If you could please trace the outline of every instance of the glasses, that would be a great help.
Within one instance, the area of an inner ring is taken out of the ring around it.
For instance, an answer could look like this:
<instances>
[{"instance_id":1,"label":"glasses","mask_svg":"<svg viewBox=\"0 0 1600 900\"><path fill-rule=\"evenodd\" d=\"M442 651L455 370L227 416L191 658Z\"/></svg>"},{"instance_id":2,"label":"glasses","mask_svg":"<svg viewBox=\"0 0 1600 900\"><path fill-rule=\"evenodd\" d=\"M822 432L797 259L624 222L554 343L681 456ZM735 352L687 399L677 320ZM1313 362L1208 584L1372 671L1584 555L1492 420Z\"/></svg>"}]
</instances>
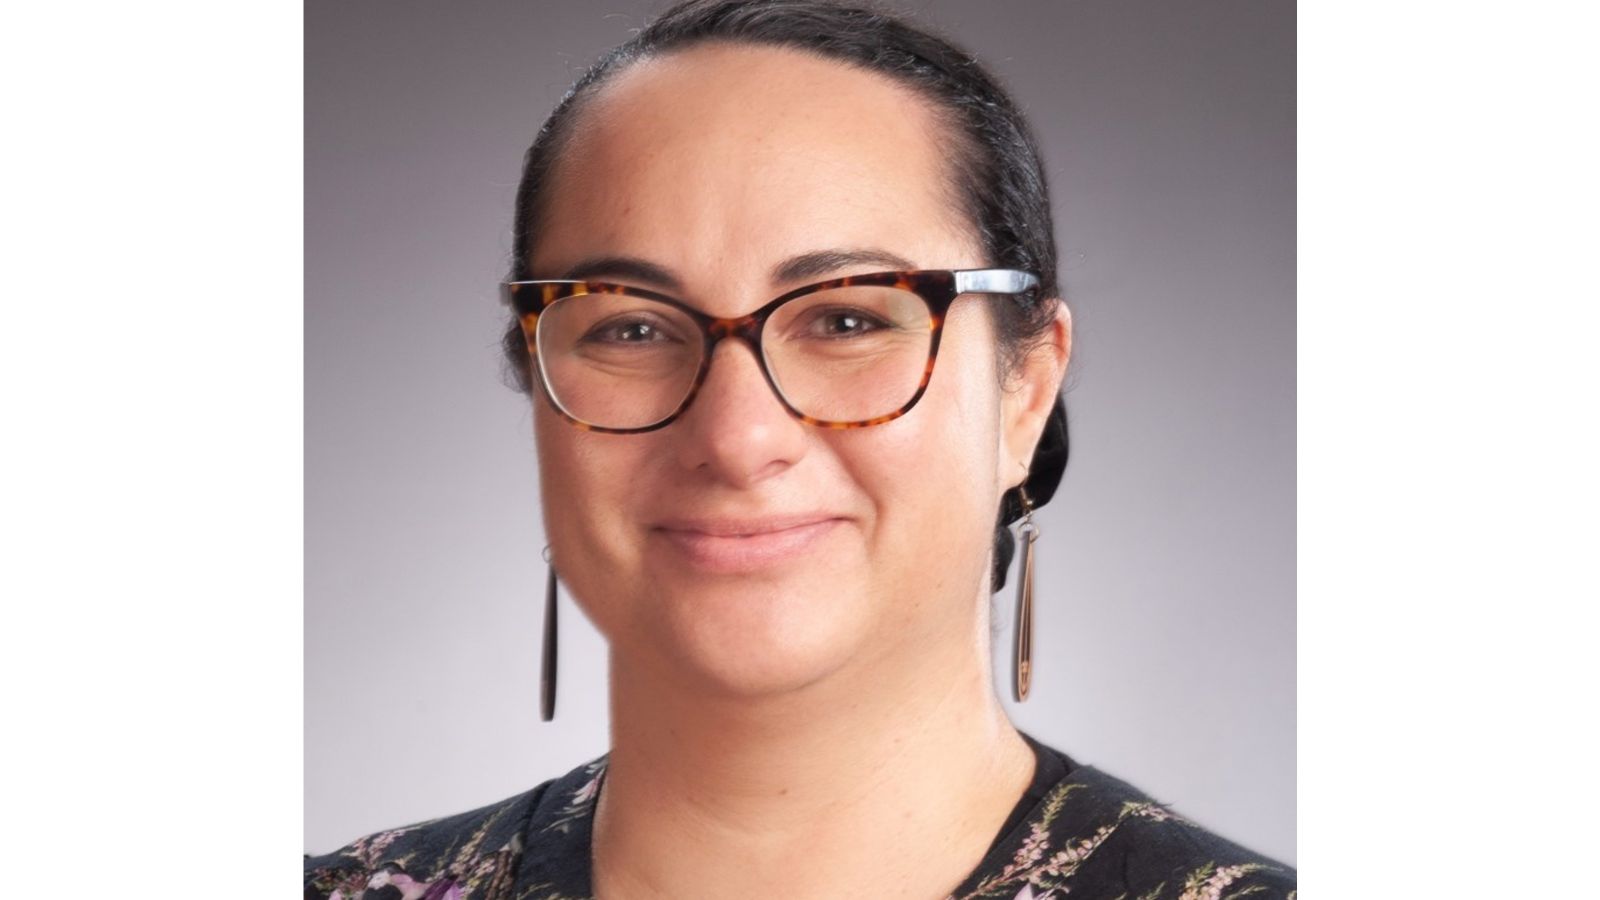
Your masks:
<instances>
[{"instance_id":1,"label":"glasses","mask_svg":"<svg viewBox=\"0 0 1600 900\"><path fill-rule=\"evenodd\" d=\"M502 298L518 317L544 393L558 413L579 428L602 433L641 433L664 427L685 412L705 379L717 343L730 336L745 341L754 351L764 377L788 413L807 424L836 429L866 427L899 418L915 406L930 381L946 314L956 298L969 293L1009 296L1026 306L1036 302L1040 279L1032 273L1007 269L889 271L841 277L793 289L744 317L713 318L661 292L601 281L541 280L502 282Z\"/></svg>"}]
</instances>

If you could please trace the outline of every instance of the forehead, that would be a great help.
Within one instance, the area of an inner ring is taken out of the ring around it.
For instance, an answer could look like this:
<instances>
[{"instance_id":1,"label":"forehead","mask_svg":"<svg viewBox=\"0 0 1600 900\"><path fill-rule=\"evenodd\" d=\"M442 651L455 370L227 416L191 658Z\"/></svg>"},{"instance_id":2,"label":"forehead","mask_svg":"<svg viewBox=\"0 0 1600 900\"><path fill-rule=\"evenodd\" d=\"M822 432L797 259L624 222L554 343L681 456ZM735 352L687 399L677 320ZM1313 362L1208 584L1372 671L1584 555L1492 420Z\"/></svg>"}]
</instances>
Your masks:
<instances>
[{"instance_id":1,"label":"forehead","mask_svg":"<svg viewBox=\"0 0 1600 900\"><path fill-rule=\"evenodd\" d=\"M544 213L532 256L536 273L599 252L641 256L680 270L765 271L773 260L825 248L867 246L889 250L927 267L953 267L957 252L970 257L971 236L949 190L950 140L926 98L886 76L788 48L720 44L703 46L634 64L606 83L581 108L545 189Z\"/></svg>"}]
</instances>

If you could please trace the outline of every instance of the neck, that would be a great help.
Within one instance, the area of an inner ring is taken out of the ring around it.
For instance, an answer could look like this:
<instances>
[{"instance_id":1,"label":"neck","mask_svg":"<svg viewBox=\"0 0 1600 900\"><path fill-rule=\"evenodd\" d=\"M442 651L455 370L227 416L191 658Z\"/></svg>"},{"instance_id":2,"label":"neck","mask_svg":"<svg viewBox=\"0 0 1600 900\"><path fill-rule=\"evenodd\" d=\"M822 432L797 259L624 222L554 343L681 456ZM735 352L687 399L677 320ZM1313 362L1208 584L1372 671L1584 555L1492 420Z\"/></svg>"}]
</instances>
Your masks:
<instances>
[{"instance_id":1,"label":"neck","mask_svg":"<svg viewBox=\"0 0 1600 900\"><path fill-rule=\"evenodd\" d=\"M795 691L756 697L709 696L613 652L611 656L612 747L597 809L593 852L596 893L603 898L752 896L784 884L783 896L857 896L874 884L952 889L978 862L1033 775L1033 754L1008 720L992 689L988 648L988 616L982 615L973 634L952 635L947 646L905 646L867 665L848 666Z\"/></svg>"}]
</instances>

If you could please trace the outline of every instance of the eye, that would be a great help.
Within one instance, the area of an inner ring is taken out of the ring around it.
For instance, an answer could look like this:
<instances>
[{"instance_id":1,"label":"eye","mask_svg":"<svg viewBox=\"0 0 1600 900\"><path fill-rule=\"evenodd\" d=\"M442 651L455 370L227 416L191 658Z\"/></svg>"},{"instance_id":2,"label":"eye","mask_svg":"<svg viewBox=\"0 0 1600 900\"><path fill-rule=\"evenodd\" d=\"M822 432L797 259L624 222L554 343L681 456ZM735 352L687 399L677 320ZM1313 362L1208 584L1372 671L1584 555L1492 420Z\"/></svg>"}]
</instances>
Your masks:
<instances>
[{"instance_id":1,"label":"eye","mask_svg":"<svg viewBox=\"0 0 1600 900\"><path fill-rule=\"evenodd\" d=\"M807 336L835 339L848 338L872 332L886 327L886 323L875 315L861 309L840 307L814 310L808 318L806 332Z\"/></svg>"},{"instance_id":2,"label":"eye","mask_svg":"<svg viewBox=\"0 0 1600 900\"><path fill-rule=\"evenodd\" d=\"M605 344L644 344L678 340L677 336L659 322L650 317L635 316L615 317L591 328L584 336L583 342Z\"/></svg>"}]
</instances>

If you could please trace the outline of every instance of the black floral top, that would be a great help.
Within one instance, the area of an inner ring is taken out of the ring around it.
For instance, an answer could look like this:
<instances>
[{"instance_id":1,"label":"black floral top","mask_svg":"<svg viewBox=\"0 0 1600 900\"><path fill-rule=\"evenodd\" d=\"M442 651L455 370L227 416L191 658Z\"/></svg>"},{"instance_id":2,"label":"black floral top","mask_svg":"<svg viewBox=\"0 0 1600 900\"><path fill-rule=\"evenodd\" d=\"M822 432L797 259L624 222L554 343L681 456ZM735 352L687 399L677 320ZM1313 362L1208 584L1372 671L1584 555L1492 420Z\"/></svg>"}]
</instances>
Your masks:
<instances>
[{"instance_id":1,"label":"black floral top","mask_svg":"<svg viewBox=\"0 0 1600 900\"><path fill-rule=\"evenodd\" d=\"M1037 755L1035 777L980 864L945 900L1060 900L1068 895L1081 900L1294 900L1297 872L1196 826L1121 780L1082 764L1022 733ZM305 898L317 900L591 900L590 845L593 812L608 760L608 754L513 798L474 811L367 836L336 852L305 860Z\"/></svg>"}]
</instances>

